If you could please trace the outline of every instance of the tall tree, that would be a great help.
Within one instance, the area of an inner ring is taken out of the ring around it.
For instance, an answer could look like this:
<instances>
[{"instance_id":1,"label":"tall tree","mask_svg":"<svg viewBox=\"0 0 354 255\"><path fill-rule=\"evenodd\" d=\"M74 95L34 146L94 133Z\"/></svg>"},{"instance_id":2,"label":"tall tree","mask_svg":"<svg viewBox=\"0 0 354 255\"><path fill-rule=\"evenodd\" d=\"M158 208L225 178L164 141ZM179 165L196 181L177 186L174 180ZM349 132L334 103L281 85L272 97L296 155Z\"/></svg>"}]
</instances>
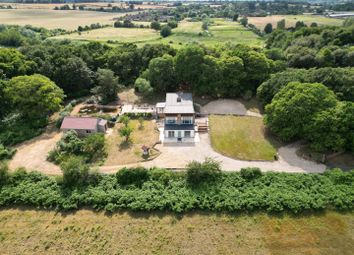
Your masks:
<instances>
[{"instance_id":1,"label":"tall tree","mask_svg":"<svg viewBox=\"0 0 354 255\"><path fill-rule=\"evenodd\" d=\"M200 75L202 71L202 66L204 59L204 53L203 49L198 46L194 45L189 45L179 50L176 56L175 63L175 68L178 81L187 85L192 86L198 83L200 78Z\"/></svg>"},{"instance_id":2,"label":"tall tree","mask_svg":"<svg viewBox=\"0 0 354 255\"><path fill-rule=\"evenodd\" d=\"M5 89L5 95L8 99L14 109L23 115L27 119L36 119L46 117L49 113L54 112L59 110L62 102L64 98L64 94L62 90L57 86L51 80L44 76L37 74L29 76L18 76L11 79Z\"/></svg>"},{"instance_id":3,"label":"tall tree","mask_svg":"<svg viewBox=\"0 0 354 255\"><path fill-rule=\"evenodd\" d=\"M119 84L117 75L115 76L113 71L109 69L100 69L100 67L97 71L97 77L98 85L90 91L98 97L99 97L100 101L105 104L110 102L116 99L118 91L123 87L119 85Z\"/></svg>"},{"instance_id":4,"label":"tall tree","mask_svg":"<svg viewBox=\"0 0 354 255\"><path fill-rule=\"evenodd\" d=\"M348 150L349 151L354 152L354 102L339 102L336 106L320 112L315 115L312 121L307 124L306 130L306 137L311 143L312 148L318 151L325 151L329 150L336 151Z\"/></svg>"},{"instance_id":5,"label":"tall tree","mask_svg":"<svg viewBox=\"0 0 354 255\"><path fill-rule=\"evenodd\" d=\"M147 77L155 91L162 92L172 91L175 90L175 89L178 84L176 83L174 66L173 57L167 54L162 57L155 58L150 61L149 66L147 73Z\"/></svg>"},{"instance_id":6,"label":"tall tree","mask_svg":"<svg viewBox=\"0 0 354 255\"><path fill-rule=\"evenodd\" d=\"M292 82L280 90L273 99L271 104L267 105L265 109L266 114L265 119L266 125L277 135L284 141L288 141L297 138L305 137L305 128L317 113L335 106L337 102L337 100L334 93L322 84L316 83L308 83Z\"/></svg>"}]
</instances>

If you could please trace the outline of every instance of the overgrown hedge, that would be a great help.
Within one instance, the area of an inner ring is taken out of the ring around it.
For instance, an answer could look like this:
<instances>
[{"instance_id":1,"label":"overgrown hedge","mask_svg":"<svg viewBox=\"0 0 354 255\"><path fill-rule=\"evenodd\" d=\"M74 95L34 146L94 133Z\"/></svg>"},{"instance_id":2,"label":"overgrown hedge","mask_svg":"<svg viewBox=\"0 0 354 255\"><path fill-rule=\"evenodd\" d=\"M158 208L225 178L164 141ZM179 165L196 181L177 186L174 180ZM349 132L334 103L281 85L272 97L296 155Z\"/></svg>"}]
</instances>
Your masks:
<instances>
[{"instance_id":1,"label":"overgrown hedge","mask_svg":"<svg viewBox=\"0 0 354 255\"><path fill-rule=\"evenodd\" d=\"M62 210L78 209L84 206L111 211L123 209L146 211L158 210L178 212L185 212L197 209L202 210L231 212L248 211L261 211L276 212L289 211L295 213L311 210L331 209L346 210L354 209L354 171L346 172L337 169L328 171L323 174L279 173L272 172L262 173L253 169L240 172L221 172L219 177L216 181L202 183L197 186L193 186L188 183L185 173L174 173L161 169L144 170L140 168L139 172L144 178L137 176L132 176L128 169L123 174L111 175L90 175L86 184L69 188L64 186L60 177L49 177L36 172L26 173L23 169L11 174L6 174L6 170L3 166L0 170L0 206L24 205ZM121 182L125 175L129 176L129 181ZM133 172L137 169L129 169Z\"/></svg>"}]
</instances>

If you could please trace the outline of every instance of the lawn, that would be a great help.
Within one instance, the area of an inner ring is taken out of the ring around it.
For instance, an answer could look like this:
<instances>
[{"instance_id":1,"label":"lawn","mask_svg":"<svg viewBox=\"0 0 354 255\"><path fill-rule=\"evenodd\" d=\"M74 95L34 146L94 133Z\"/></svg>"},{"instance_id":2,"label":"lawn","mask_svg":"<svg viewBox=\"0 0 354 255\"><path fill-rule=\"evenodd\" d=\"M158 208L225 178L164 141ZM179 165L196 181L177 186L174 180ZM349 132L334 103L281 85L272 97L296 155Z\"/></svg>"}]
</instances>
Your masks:
<instances>
[{"instance_id":1,"label":"lawn","mask_svg":"<svg viewBox=\"0 0 354 255\"><path fill-rule=\"evenodd\" d=\"M270 216L265 214L243 215L235 215L204 213L192 213L180 215L165 213L120 213L108 215L102 212L95 212L87 210L80 210L76 212L63 214L53 211L39 211L31 209L22 208L20 209L4 209L0 211L0 245L2 254L126 254L191 254L195 255L224 254L245 254L280 255L285 254L298 255L302 254L351 255L354 248L354 215L329 212L318 215L292 217L288 215L276 216Z\"/></svg>"},{"instance_id":2,"label":"lawn","mask_svg":"<svg viewBox=\"0 0 354 255\"><path fill-rule=\"evenodd\" d=\"M263 160L272 161L277 152L275 146L266 138L265 129L262 118L257 117L239 116L225 116L213 115L209 117L211 144L215 151L232 158L244 160Z\"/></svg>"},{"instance_id":3,"label":"lawn","mask_svg":"<svg viewBox=\"0 0 354 255\"><path fill-rule=\"evenodd\" d=\"M319 25L331 25L338 26L342 24L343 20L342 19L338 19L321 16L311 15L272 15L274 16L260 17L248 17L248 22L256 26L260 29L263 30L265 26L267 23L271 23L274 29L276 26L278 21L285 19L286 21L286 26L289 27L294 26L297 21L302 21L309 25L314 22L315 22Z\"/></svg>"},{"instance_id":4,"label":"lawn","mask_svg":"<svg viewBox=\"0 0 354 255\"><path fill-rule=\"evenodd\" d=\"M141 147L144 145L151 146L159 140L159 133L157 129L156 123L152 121L144 121L143 128L140 128L139 120L130 120L129 126L133 128L133 131L131 135L131 140L129 143L125 143L124 140L125 138L120 137L118 129L122 127L122 124L116 124L112 131L106 135L106 143L108 156L103 166L108 166L121 165L140 162L144 160L142 156L142 151ZM156 155L158 151L152 151L152 156Z\"/></svg>"}]
</instances>

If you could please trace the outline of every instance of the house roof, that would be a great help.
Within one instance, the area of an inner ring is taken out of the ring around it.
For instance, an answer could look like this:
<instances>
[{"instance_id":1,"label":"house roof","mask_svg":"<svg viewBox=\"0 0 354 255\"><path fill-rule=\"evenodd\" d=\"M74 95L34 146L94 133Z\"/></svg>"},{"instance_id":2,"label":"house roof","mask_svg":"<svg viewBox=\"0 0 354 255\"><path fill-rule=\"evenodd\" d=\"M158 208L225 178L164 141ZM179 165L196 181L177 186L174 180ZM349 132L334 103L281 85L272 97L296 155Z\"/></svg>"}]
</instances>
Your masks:
<instances>
[{"instance_id":1,"label":"house roof","mask_svg":"<svg viewBox=\"0 0 354 255\"><path fill-rule=\"evenodd\" d=\"M185 93L182 92L178 93L167 93L166 96L166 103L164 111L165 114L181 113L182 114L194 114L194 109L193 105L192 94L190 93Z\"/></svg>"},{"instance_id":2,"label":"house roof","mask_svg":"<svg viewBox=\"0 0 354 255\"><path fill-rule=\"evenodd\" d=\"M99 119L98 124L98 125L103 126L105 126L107 124L107 120L103 119Z\"/></svg>"},{"instance_id":3,"label":"house roof","mask_svg":"<svg viewBox=\"0 0 354 255\"><path fill-rule=\"evenodd\" d=\"M165 102L159 102L156 104L156 108L164 108L166 104Z\"/></svg>"},{"instance_id":4,"label":"house roof","mask_svg":"<svg viewBox=\"0 0 354 255\"><path fill-rule=\"evenodd\" d=\"M61 127L61 129L72 129L81 130L79 129L88 130L96 130L99 119L98 118L86 117L78 117L66 116L63 120Z\"/></svg>"}]
</instances>

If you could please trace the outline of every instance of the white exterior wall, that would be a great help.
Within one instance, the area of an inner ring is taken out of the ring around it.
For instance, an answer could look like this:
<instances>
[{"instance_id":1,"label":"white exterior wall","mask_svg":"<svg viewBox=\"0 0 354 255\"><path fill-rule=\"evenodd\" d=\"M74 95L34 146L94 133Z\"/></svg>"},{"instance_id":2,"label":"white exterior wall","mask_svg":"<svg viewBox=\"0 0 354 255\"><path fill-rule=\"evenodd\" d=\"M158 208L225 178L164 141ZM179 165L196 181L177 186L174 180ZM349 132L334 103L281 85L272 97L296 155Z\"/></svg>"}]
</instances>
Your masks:
<instances>
[{"instance_id":1,"label":"white exterior wall","mask_svg":"<svg viewBox=\"0 0 354 255\"><path fill-rule=\"evenodd\" d=\"M194 142L195 131L194 130L168 130L164 130L164 142L167 143L185 142ZM169 131L171 132L172 131L174 132L174 137L169 137L168 135ZM185 137L185 131L190 131L190 137ZM181 135L182 141L178 141L178 132L181 132Z\"/></svg>"}]
</instances>

